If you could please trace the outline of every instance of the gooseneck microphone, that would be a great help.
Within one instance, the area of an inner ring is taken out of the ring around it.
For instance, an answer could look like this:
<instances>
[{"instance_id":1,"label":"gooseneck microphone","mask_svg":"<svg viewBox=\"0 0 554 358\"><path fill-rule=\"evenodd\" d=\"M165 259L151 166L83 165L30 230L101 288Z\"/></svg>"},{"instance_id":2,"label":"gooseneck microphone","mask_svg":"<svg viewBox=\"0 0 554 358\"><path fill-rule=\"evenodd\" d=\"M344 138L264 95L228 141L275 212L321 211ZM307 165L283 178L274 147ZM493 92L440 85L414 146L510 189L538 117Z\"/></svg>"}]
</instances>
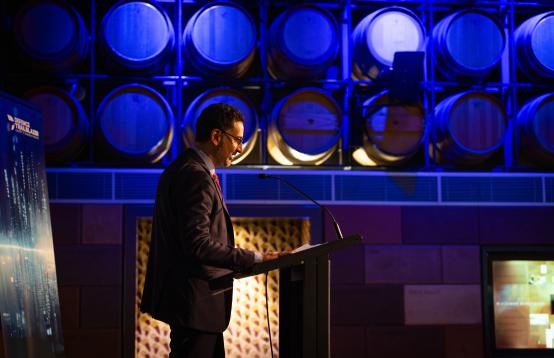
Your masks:
<instances>
[{"instance_id":1,"label":"gooseneck microphone","mask_svg":"<svg viewBox=\"0 0 554 358\"><path fill-rule=\"evenodd\" d=\"M306 198L322 209L331 217L336 234L338 239L344 239L338 223L335 218L331 212L327 207L320 204L314 199L305 193L297 187L288 181L281 177L277 176L261 173L257 175L261 179L269 179L269 178L278 180L284 183L295 191L302 196Z\"/></svg>"}]
</instances>

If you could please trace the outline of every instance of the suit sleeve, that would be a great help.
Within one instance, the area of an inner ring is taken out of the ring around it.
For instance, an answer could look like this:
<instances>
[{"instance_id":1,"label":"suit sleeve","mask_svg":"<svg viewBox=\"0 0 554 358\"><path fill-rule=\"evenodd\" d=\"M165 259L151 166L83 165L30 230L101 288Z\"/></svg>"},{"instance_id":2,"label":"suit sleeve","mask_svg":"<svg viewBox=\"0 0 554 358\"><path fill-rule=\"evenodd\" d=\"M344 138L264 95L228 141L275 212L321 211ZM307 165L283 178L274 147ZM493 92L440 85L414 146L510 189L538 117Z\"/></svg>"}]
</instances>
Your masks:
<instances>
[{"instance_id":1,"label":"suit sleeve","mask_svg":"<svg viewBox=\"0 0 554 358\"><path fill-rule=\"evenodd\" d=\"M214 199L217 195L211 177L205 171L187 171L179 174L175 190L175 206L177 210L177 217L179 228L179 236L180 245L186 256L190 256L202 264L226 268L236 271L244 271L253 265L255 256L252 251L236 248L212 238L210 216L213 209Z\"/></svg>"}]
</instances>

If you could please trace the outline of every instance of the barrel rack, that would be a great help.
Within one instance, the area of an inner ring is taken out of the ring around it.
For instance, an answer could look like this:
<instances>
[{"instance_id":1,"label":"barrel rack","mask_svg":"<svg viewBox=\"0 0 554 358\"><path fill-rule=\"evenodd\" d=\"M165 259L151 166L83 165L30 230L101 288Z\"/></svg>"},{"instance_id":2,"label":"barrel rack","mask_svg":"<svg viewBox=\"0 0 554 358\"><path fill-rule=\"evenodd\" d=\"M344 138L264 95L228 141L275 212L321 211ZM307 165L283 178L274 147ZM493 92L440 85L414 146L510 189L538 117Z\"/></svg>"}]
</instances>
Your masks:
<instances>
[{"instance_id":1,"label":"barrel rack","mask_svg":"<svg viewBox=\"0 0 554 358\"><path fill-rule=\"evenodd\" d=\"M426 47L425 76L422 87L427 128L433 128L433 110L445 96L469 90L478 90L492 94L504 103L507 116L507 127L504 144L498 157L486 165L476 168L460 168L466 170L488 171L495 168L506 171L540 171L546 169L540 166L530 166L519 158L517 141L514 126L518 111L527 100L548 92L554 92L554 81L531 82L517 68L513 41L515 28L529 17L552 10L547 0L486 0L480 1L426 0L397 2L377 0L314 1L310 3L328 10L335 16L339 30L339 53L326 78L306 81L280 80L272 79L267 70L268 32L271 23L279 13L293 5L295 1L278 1L260 0L256 2L238 1L255 19L258 26L258 45L254 69L243 79L224 80L204 77L188 70L182 49L183 33L187 21L205 2L160 0L159 5L169 14L175 29L175 47L168 65L154 76L137 73L117 73L106 71L99 59L98 44L98 30L102 17L116 1L89 0L88 2L68 1L83 17L90 34L90 50L86 60L69 72L44 72L18 62L17 55L4 60L6 70L0 79L0 87L18 96L33 85L46 84L62 87L81 97L90 122L94 124L99 103L103 96L118 85L137 82L150 85L161 92L173 109L176 129L181 126L181 121L194 94L219 86L229 86L245 92L252 97L258 111L261 145L253 151L253 159L243 164L264 166L277 164L267 152L268 126L272 108L283 95L304 87L317 87L331 93L339 105L342 113L341 135L336 153L323 165L329 167L341 167L357 166L352 157L353 150L360 145L359 104L386 88L385 84L352 79L352 41L350 36L356 24L366 15L380 8L391 6L403 6L417 14L425 26L428 36L439 20L451 13L470 7L492 13L501 20L508 42L499 66L482 80L466 82L447 80L438 72L433 47ZM410 171L457 171L458 167L438 164L431 153L438 138L435 130L426 130L420 152L408 166L401 168ZM91 137L85 153L70 165L78 167L129 166L121 163L97 162ZM174 135L169 153L155 166L164 167L184 148L179 135ZM12 20L17 8L16 3L3 4L4 17ZM4 29L7 34L11 33L6 22ZM11 48L17 52L14 40ZM387 164L376 169L388 169Z\"/></svg>"}]
</instances>

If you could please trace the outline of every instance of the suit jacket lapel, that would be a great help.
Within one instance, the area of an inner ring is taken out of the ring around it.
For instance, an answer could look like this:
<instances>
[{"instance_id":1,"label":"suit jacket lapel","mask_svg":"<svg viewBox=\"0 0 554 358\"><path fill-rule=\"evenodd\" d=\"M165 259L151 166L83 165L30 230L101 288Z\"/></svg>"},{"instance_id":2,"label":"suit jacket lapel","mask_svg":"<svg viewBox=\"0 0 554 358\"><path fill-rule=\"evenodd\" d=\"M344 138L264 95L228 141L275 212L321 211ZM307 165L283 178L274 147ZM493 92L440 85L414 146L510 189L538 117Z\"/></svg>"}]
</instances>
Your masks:
<instances>
[{"instance_id":1,"label":"suit jacket lapel","mask_svg":"<svg viewBox=\"0 0 554 358\"><path fill-rule=\"evenodd\" d=\"M222 203L223 207L227 213L227 215L229 215L228 210L226 206L226 204L222 195L222 193L218 186L217 185L214 178L212 176L212 183L215 188L216 191Z\"/></svg>"},{"instance_id":2,"label":"suit jacket lapel","mask_svg":"<svg viewBox=\"0 0 554 358\"><path fill-rule=\"evenodd\" d=\"M225 202L221 191L217 186L214 179L211 175L209 168L206 166L204 162L193 149L188 149L191 153L195 161L197 161L208 174L210 176L212 184L218 196L227 215L230 216Z\"/></svg>"}]
</instances>

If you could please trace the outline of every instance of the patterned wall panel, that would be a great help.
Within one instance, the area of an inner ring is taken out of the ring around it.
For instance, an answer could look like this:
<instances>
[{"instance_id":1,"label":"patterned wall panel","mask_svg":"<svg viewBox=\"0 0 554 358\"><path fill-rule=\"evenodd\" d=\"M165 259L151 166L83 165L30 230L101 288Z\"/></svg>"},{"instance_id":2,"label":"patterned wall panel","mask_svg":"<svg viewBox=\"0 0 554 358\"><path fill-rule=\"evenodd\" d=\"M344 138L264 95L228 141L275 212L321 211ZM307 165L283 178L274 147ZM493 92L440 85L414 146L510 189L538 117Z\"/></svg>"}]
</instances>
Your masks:
<instances>
[{"instance_id":1,"label":"patterned wall panel","mask_svg":"<svg viewBox=\"0 0 554 358\"><path fill-rule=\"evenodd\" d=\"M265 302L265 274L234 281L233 311L230 324L224 335L227 357L267 357L270 353ZM237 246L260 252L290 250L310 241L310 223L307 219L287 218L233 218ZM144 217L137 220L137 248L136 277L137 286L135 304L136 320L135 343L135 355L142 358L153 357L167 357L169 353L169 341L170 327L164 323L153 319L148 315L138 311L144 283L152 223L151 218ZM267 275L269 308L274 356L278 357L279 313L279 276L276 270Z\"/></svg>"}]
</instances>

